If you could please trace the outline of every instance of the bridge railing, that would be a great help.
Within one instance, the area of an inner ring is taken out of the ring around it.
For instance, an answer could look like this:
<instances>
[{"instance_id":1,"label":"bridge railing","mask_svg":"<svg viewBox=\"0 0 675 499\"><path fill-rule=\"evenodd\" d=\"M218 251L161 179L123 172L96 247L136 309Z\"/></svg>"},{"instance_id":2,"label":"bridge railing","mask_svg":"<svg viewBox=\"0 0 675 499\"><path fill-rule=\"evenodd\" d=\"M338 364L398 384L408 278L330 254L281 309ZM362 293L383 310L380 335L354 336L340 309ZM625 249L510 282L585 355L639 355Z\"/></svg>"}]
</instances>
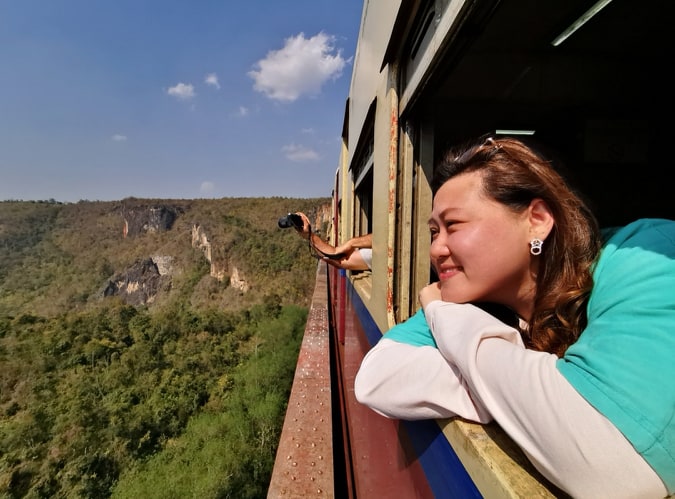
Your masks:
<instances>
[{"instance_id":1,"label":"bridge railing","mask_svg":"<svg viewBox=\"0 0 675 499\"><path fill-rule=\"evenodd\" d=\"M316 283L296 368L294 379L267 497L271 499L284 498L334 498L333 433L331 391L329 322L328 317L326 264L322 262L318 265Z\"/></svg>"}]
</instances>

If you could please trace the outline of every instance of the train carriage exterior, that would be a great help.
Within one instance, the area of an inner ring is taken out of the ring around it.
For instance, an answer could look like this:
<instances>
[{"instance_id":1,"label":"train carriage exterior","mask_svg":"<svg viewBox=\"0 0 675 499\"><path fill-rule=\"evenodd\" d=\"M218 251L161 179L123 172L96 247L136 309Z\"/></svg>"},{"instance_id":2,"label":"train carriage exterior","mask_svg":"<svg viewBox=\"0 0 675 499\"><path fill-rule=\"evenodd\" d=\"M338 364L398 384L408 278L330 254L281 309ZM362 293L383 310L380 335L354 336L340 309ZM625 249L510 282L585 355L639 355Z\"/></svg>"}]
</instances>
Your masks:
<instances>
[{"instance_id":1,"label":"train carriage exterior","mask_svg":"<svg viewBox=\"0 0 675 499\"><path fill-rule=\"evenodd\" d=\"M342 147L333 188L333 216L330 235L334 243L371 232L373 236L373 271L349 272L318 264L317 286L268 497L561 497L561 493L540 477L497 425L476 425L459 419L409 422L389 420L358 404L353 395L353 379L363 356L385 331L417 311L417 291L431 279L427 219L431 206L430 177L441 154L452 144L487 133L524 134L564 158L568 176L585 194L603 226L622 224L639 217L675 217L671 185L666 175L672 166L673 77L669 65L673 58L672 24L674 7L670 1L586 0L365 0L349 95L344 116Z\"/></svg>"}]
</instances>

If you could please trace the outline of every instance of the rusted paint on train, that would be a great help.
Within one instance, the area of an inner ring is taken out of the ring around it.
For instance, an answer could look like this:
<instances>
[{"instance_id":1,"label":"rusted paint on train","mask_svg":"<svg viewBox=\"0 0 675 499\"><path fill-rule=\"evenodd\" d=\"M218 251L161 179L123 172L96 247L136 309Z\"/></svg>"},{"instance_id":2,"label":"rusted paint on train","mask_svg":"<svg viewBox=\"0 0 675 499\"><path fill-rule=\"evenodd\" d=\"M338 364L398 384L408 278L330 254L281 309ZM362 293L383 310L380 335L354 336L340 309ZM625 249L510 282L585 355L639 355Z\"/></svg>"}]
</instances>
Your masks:
<instances>
[{"instance_id":1,"label":"rusted paint on train","mask_svg":"<svg viewBox=\"0 0 675 499\"><path fill-rule=\"evenodd\" d=\"M388 203L387 207L388 225L394 228L396 221L397 197L398 159L399 129L399 124L397 99L393 89L390 93L389 124L389 139L388 192ZM386 302L386 309L388 324L392 325L396 323L394 308L394 251L396 234L394 230L388 233L387 250L387 279Z\"/></svg>"}]
</instances>

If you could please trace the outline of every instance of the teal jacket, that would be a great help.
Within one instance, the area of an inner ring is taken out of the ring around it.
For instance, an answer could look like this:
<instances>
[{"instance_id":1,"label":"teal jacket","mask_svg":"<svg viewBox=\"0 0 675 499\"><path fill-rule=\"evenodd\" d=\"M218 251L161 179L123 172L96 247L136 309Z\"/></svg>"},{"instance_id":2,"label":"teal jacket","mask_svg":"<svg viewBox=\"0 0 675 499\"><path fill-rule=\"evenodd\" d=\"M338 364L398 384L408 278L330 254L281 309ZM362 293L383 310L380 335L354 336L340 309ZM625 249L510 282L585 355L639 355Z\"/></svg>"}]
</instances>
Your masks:
<instances>
[{"instance_id":1,"label":"teal jacket","mask_svg":"<svg viewBox=\"0 0 675 499\"><path fill-rule=\"evenodd\" d=\"M614 231L605 244L594 271L594 286L587 306L588 324L580 337L557 363L558 369L577 391L617 427L664 481L670 493L675 492L675 221L644 219Z\"/></svg>"},{"instance_id":2,"label":"teal jacket","mask_svg":"<svg viewBox=\"0 0 675 499\"><path fill-rule=\"evenodd\" d=\"M606 241L593 272L594 286L587 305L588 325L580 337L557 362L558 369L577 391L617 427L664 481L670 494L675 491L675 221L660 219L641 219L626 226L605 231ZM436 346L421 308L413 317L389 330L383 337L408 344Z\"/></svg>"}]
</instances>

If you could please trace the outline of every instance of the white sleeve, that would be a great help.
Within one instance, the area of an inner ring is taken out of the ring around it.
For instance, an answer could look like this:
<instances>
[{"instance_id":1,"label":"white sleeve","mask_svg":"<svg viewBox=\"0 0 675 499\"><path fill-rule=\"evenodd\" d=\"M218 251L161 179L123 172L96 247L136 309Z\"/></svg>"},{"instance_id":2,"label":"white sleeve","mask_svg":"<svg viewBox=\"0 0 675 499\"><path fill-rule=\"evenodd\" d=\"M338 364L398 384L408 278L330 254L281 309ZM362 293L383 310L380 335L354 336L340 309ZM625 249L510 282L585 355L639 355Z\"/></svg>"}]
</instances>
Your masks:
<instances>
[{"instance_id":1,"label":"white sleeve","mask_svg":"<svg viewBox=\"0 0 675 499\"><path fill-rule=\"evenodd\" d=\"M486 423L492 420L488 412L473 400L464 380L455 366L445 360L437 348L430 346L415 346L383 338L365 356L356 375L354 389L357 400L380 414L390 418L409 420L441 418L457 416L481 423Z\"/></svg>"},{"instance_id":2,"label":"white sleeve","mask_svg":"<svg viewBox=\"0 0 675 499\"><path fill-rule=\"evenodd\" d=\"M504 373L504 366L516 364L514 355L518 356L525 348L519 332L483 310L471 304L458 304L437 300L427 304L424 310L425 316L442 356L457 368L459 373L466 380L467 388L484 407L493 410L494 402L489 395L493 389L485 384L484 375L477 367L478 350L482 341L493 338L502 340L511 347L504 351L505 357L500 358L498 363L490 368Z\"/></svg>"},{"instance_id":3,"label":"white sleeve","mask_svg":"<svg viewBox=\"0 0 675 499\"><path fill-rule=\"evenodd\" d=\"M358 250L361 256L368 268L368 269L372 270L372 249L370 248L358 248Z\"/></svg>"},{"instance_id":4,"label":"white sleeve","mask_svg":"<svg viewBox=\"0 0 675 499\"><path fill-rule=\"evenodd\" d=\"M484 408L524 452L527 457L544 476L575 498L616 497L664 497L665 487L654 471L616 427L580 395L556 368L557 355L525 348L519 332L474 305L433 301L425 307L424 312L441 355L456 368L477 405Z\"/></svg>"}]
</instances>

